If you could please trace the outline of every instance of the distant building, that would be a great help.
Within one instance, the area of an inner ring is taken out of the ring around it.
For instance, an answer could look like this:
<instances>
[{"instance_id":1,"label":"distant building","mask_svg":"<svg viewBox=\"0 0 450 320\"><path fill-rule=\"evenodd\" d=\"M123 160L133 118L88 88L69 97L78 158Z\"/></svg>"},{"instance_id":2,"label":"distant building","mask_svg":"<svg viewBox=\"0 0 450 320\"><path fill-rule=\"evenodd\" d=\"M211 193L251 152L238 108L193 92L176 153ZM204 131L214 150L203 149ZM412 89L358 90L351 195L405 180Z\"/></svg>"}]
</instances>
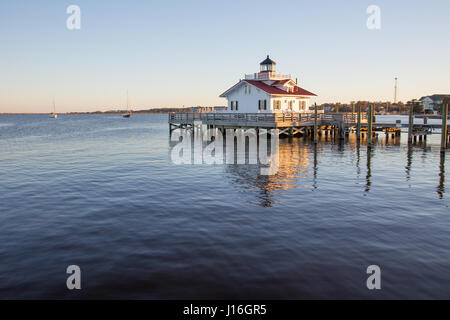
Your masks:
<instances>
[{"instance_id":1,"label":"distant building","mask_svg":"<svg viewBox=\"0 0 450 320\"><path fill-rule=\"evenodd\" d=\"M245 79L240 81L219 96L228 99L228 108L229 112L238 113L275 113L284 112L305 113L309 112L309 99L317 95L304 89L300 88L290 75L277 74L275 70L276 63L268 57L260 63L260 72L252 74L245 75Z\"/></svg>"},{"instance_id":2,"label":"distant building","mask_svg":"<svg viewBox=\"0 0 450 320\"><path fill-rule=\"evenodd\" d=\"M189 110L190 112L199 113L211 112L218 111L226 111L228 107L224 106L212 106L214 107L206 106L196 106L194 107L190 107Z\"/></svg>"},{"instance_id":3,"label":"distant building","mask_svg":"<svg viewBox=\"0 0 450 320\"><path fill-rule=\"evenodd\" d=\"M331 112L333 108L334 107L330 104L325 104L323 105L322 105L324 112Z\"/></svg>"},{"instance_id":4,"label":"distant building","mask_svg":"<svg viewBox=\"0 0 450 320\"><path fill-rule=\"evenodd\" d=\"M444 98L450 98L450 94L433 94L435 95L421 97L419 100L419 104L423 107L425 112L430 112L438 111L439 108L443 102Z\"/></svg>"}]
</instances>

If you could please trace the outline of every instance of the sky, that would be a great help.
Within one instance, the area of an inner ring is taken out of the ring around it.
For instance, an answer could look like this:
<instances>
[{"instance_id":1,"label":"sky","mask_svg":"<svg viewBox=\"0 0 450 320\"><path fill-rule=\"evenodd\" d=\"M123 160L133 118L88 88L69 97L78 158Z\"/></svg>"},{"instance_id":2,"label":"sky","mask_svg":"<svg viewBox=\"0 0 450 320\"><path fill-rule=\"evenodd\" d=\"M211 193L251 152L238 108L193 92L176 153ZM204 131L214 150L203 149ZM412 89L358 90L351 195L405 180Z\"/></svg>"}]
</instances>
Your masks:
<instances>
[{"instance_id":1,"label":"sky","mask_svg":"<svg viewBox=\"0 0 450 320\"><path fill-rule=\"evenodd\" d=\"M249 73L257 72L261 61L268 55L277 63L277 71L298 78L300 86L318 95L313 102L392 101L394 96L394 77L398 77L398 100L404 101L436 93L450 93L450 18L450 1L446 0L335 0L295 1L173 0L120 1L86 0L0 1L0 112L50 112L53 98L56 102L58 112L109 110L125 106L127 88L131 107L135 109L205 105L225 105L225 99L218 96ZM81 29L69 30L65 24L69 16L66 12L69 5L78 5L81 11ZM370 15L366 11L371 4L380 7L380 29L369 29L366 24Z\"/></svg>"}]
</instances>

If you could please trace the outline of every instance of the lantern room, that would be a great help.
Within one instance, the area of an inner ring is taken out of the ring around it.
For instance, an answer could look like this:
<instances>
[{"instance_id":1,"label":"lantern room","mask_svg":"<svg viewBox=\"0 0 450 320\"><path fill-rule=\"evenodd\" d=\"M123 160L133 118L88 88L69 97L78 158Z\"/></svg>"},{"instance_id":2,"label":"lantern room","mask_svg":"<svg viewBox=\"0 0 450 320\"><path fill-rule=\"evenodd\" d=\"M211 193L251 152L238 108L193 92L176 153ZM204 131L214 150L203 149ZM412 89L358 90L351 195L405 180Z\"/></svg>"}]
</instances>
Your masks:
<instances>
[{"instance_id":1,"label":"lantern room","mask_svg":"<svg viewBox=\"0 0 450 320\"><path fill-rule=\"evenodd\" d=\"M260 64L260 71L263 72L274 72L275 70L276 63L268 57L270 56L268 54L267 57L264 61L263 60Z\"/></svg>"}]
</instances>

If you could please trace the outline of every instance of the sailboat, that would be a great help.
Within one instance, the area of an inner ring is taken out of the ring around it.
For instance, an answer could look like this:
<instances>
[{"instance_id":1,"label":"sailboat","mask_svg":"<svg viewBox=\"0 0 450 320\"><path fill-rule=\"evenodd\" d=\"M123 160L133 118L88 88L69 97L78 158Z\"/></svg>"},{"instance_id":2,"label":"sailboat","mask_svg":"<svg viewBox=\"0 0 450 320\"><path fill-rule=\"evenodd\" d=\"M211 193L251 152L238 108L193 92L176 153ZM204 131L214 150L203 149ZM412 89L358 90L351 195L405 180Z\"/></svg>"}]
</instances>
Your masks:
<instances>
[{"instance_id":1,"label":"sailboat","mask_svg":"<svg viewBox=\"0 0 450 320\"><path fill-rule=\"evenodd\" d=\"M51 118L57 119L56 107L55 103L55 99L53 99L53 110L51 114L50 115Z\"/></svg>"},{"instance_id":2,"label":"sailboat","mask_svg":"<svg viewBox=\"0 0 450 320\"><path fill-rule=\"evenodd\" d=\"M132 113L131 114L131 110L129 110L128 95L128 89L127 92L127 106L126 111L127 109L126 113L125 113L121 115L125 118L130 118Z\"/></svg>"}]
</instances>

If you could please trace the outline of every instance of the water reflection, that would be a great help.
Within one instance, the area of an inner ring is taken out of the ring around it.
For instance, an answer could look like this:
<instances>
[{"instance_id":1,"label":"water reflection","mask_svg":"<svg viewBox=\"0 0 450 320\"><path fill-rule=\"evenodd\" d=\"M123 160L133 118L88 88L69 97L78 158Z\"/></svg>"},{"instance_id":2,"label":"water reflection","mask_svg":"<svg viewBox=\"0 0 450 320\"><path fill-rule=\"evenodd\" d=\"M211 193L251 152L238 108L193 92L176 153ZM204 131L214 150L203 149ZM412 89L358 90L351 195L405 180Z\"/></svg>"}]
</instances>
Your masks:
<instances>
[{"instance_id":1,"label":"water reflection","mask_svg":"<svg viewBox=\"0 0 450 320\"><path fill-rule=\"evenodd\" d=\"M313 176L313 188L316 189L317 189L317 178L318 168L317 151L317 144L314 144L313 149L314 155L314 159Z\"/></svg>"},{"instance_id":2,"label":"water reflection","mask_svg":"<svg viewBox=\"0 0 450 320\"><path fill-rule=\"evenodd\" d=\"M412 159L413 153L413 148L411 144L408 144L407 151L407 162L405 167L406 175L406 180L409 181L411 176Z\"/></svg>"},{"instance_id":3,"label":"water reflection","mask_svg":"<svg viewBox=\"0 0 450 320\"><path fill-rule=\"evenodd\" d=\"M442 199L444 195L445 191L445 153L446 152L442 151L440 153L440 157L439 176L439 184L437 188L437 192L439 196L440 199Z\"/></svg>"},{"instance_id":4,"label":"water reflection","mask_svg":"<svg viewBox=\"0 0 450 320\"><path fill-rule=\"evenodd\" d=\"M226 165L225 172L232 174L232 183L242 185L246 187L251 186L256 189L257 195L259 200L257 204L264 207L271 207L280 200L274 201L274 195L280 195L279 191L292 189L297 187L298 178L306 178L308 174L308 168L310 164L309 156L310 154L310 145L297 138L291 139L280 139L278 151L279 163L278 171L273 175L261 175L260 172L261 165ZM314 160L314 184L316 184L317 168L317 145L312 148Z\"/></svg>"},{"instance_id":5,"label":"water reflection","mask_svg":"<svg viewBox=\"0 0 450 320\"><path fill-rule=\"evenodd\" d=\"M406 164L404 168L407 182L411 182L414 152L421 151L421 163L417 166L427 166L428 158L432 148L424 141L407 145L406 150L401 147L399 136L380 138L376 139L373 146L367 146L367 137L362 138L359 142L356 136L351 134L345 140L333 139L329 136L323 135L316 145L306 137L280 138L277 150L279 166L275 174L271 175L263 175L261 169L268 165L256 164L224 164L223 167L232 185L239 186L255 195L250 201L264 207L271 207L280 202L288 196L287 190L302 187L308 188L314 191L320 188L322 180L326 178L329 186L333 181L328 180L329 176L334 174L333 170L347 170L349 160L356 168L356 181L363 182L362 191L366 194L372 191L374 182L373 169L374 156L379 155L382 162L391 169L402 168L402 163L398 161L398 157L404 157L406 152ZM445 152L440 157L439 183L436 189L440 199L444 198L445 188ZM366 152L365 177L361 177L363 168L363 152ZM351 170L343 179L355 179L355 171ZM247 144L245 151L245 158L249 160L251 152ZM321 164L321 176L319 176L319 160ZM378 179L391 179L388 175ZM423 174L423 171L418 170L417 174ZM384 170L382 164L379 170Z\"/></svg>"},{"instance_id":6,"label":"water reflection","mask_svg":"<svg viewBox=\"0 0 450 320\"><path fill-rule=\"evenodd\" d=\"M359 141L358 140L356 147L356 154L357 158L356 163L357 175L358 180L361 172L360 165L360 149L361 149Z\"/></svg>"},{"instance_id":7,"label":"water reflection","mask_svg":"<svg viewBox=\"0 0 450 320\"><path fill-rule=\"evenodd\" d=\"M372 184L371 180L372 174L371 167L372 151L372 147L368 146L367 149L367 154L366 159L367 157L366 166L367 168L366 179L365 193L369 192Z\"/></svg>"}]
</instances>

